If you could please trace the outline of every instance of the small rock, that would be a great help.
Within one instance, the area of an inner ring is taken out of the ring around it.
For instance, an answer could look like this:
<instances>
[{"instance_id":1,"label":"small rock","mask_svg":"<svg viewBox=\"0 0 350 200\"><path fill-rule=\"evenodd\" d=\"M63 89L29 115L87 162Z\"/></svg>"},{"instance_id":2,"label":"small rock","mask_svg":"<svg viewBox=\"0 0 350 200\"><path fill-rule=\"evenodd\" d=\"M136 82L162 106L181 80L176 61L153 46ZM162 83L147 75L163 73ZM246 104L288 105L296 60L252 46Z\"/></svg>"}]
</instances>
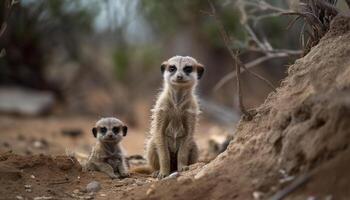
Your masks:
<instances>
[{"instance_id":1,"label":"small rock","mask_svg":"<svg viewBox=\"0 0 350 200\"><path fill-rule=\"evenodd\" d=\"M74 190L73 191L74 194L79 194L80 192L80 190L78 189L76 189Z\"/></svg>"},{"instance_id":2,"label":"small rock","mask_svg":"<svg viewBox=\"0 0 350 200\"><path fill-rule=\"evenodd\" d=\"M55 102L55 95L51 92L46 92L34 90L31 90L19 87L0 87L0 112L5 113L15 113L20 115L29 116L36 116L48 113L53 107Z\"/></svg>"},{"instance_id":3,"label":"small rock","mask_svg":"<svg viewBox=\"0 0 350 200\"><path fill-rule=\"evenodd\" d=\"M254 191L252 195L255 200L261 200L263 197L264 195L265 194L259 191Z\"/></svg>"},{"instance_id":4,"label":"small rock","mask_svg":"<svg viewBox=\"0 0 350 200\"><path fill-rule=\"evenodd\" d=\"M100 183L96 181L93 181L89 183L86 187L86 191L89 192L96 192L100 190L101 188L101 187Z\"/></svg>"},{"instance_id":5,"label":"small rock","mask_svg":"<svg viewBox=\"0 0 350 200\"><path fill-rule=\"evenodd\" d=\"M29 176L33 179L37 178L33 175Z\"/></svg>"},{"instance_id":6,"label":"small rock","mask_svg":"<svg viewBox=\"0 0 350 200\"><path fill-rule=\"evenodd\" d=\"M24 188L27 189L31 189L32 186L30 185L24 185Z\"/></svg>"},{"instance_id":7,"label":"small rock","mask_svg":"<svg viewBox=\"0 0 350 200\"><path fill-rule=\"evenodd\" d=\"M33 146L38 149L42 149L47 148L48 144L48 142L44 139L39 139L41 140L36 140L33 142Z\"/></svg>"},{"instance_id":8,"label":"small rock","mask_svg":"<svg viewBox=\"0 0 350 200\"><path fill-rule=\"evenodd\" d=\"M141 181L136 180L136 185L139 186L143 185L144 183Z\"/></svg>"},{"instance_id":9,"label":"small rock","mask_svg":"<svg viewBox=\"0 0 350 200\"><path fill-rule=\"evenodd\" d=\"M316 200L316 197L312 196L310 196L306 199L309 200Z\"/></svg>"},{"instance_id":10,"label":"small rock","mask_svg":"<svg viewBox=\"0 0 350 200\"><path fill-rule=\"evenodd\" d=\"M106 197L108 195L101 193L103 194L100 194L101 197Z\"/></svg>"},{"instance_id":11,"label":"small rock","mask_svg":"<svg viewBox=\"0 0 350 200\"><path fill-rule=\"evenodd\" d=\"M19 200L23 200L24 198L23 197L18 195L17 197L16 195L16 199Z\"/></svg>"},{"instance_id":12,"label":"small rock","mask_svg":"<svg viewBox=\"0 0 350 200\"><path fill-rule=\"evenodd\" d=\"M293 176L289 176L285 177L279 180L280 183L282 184L288 182L289 182L295 179L295 177Z\"/></svg>"},{"instance_id":13,"label":"small rock","mask_svg":"<svg viewBox=\"0 0 350 200\"><path fill-rule=\"evenodd\" d=\"M135 180L131 178L125 178L122 182L127 185L132 184L136 181Z\"/></svg>"},{"instance_id":14,"label":"small rock","mask_svg":"<svg viewBox=\"0 0 350 200\"><path fill-rule=\"evenodd\" d=\"M177 172L175 172L171 174L163 179L161 180L166 180L175 178L179 176L179 173Z\"/></svg>"},{"instance_id":15,"label":"small rock","mask_svg":"<svg viewBox=\"0 0 350 200\"><path fill-rule=\"evenodd\" d=\"M148 196L155 193L155 184L152 184L148 190L146 192L147 197Z\"/></svg>"},{"instance_id":16,"label":"small rock","mask_svg":"<svg viewBox=\"0 0 350 200\"><path fill-rule=\"evenodd\" d=\"M54 198L51 196L41 196L39 197L34 197L33 200L49 200Z\"/></svg>"}]
</instances>

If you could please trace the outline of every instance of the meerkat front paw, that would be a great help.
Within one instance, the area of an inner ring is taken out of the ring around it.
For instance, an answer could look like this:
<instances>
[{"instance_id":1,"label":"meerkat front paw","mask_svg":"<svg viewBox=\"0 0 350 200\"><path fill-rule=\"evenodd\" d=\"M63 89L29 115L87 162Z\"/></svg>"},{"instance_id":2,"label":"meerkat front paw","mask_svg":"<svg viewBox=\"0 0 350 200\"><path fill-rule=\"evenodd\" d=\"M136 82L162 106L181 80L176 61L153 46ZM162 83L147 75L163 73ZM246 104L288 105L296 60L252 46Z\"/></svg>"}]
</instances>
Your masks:
<instances>
[{"instance_id":1,"label":"meerkat front paw","mask_svg":"<svg viewBox=\"0 0 350 200\"><path fill-rule=\"evenodd\" d=\"M152 174L152 177L155 178L157 178L159 173L159 170L156 171L155 170Z\"/></svg>"},{"instance_id":2,"label":"meerkat front paw","mask_svg":"<svg viewBox=\"0 0 350 200\"><path fill-rule=\"evenodd\" d=\"M189 170L189 166L179 166L178 169L179 172L185 171Z\"/></svg>"},{"instance_id":3,"label":"meerkat front paw","mask_svg":"<svg viewBox=\"0 0 350 200\"><path fill-rule=\"evenodd\" d=\"M170 174L168 173L163 173L159 172L157 176L158 179L162 179L168 176Z\"/></svg>"},{"instance_id":4,"label":"meerkat front paw","mask_svg":"<svg viewBox=\"0 0 350 200\"><path fill-rule=\"evenodd\" d=\"M121 177L115 174L111 174L108 176L112 179L117 179Z\"/></svg>"},{"instance_id":5,"label":"meerkat front paw","mask_svg":"<svg viewBox=\"0 0 350 200\"><path fill-rule=\"evenodd\" d=\"M126 172L122 172L124 173L120 173L120 178L125 178L130 176L130 173Z\"/></svg>"}]
</instances>

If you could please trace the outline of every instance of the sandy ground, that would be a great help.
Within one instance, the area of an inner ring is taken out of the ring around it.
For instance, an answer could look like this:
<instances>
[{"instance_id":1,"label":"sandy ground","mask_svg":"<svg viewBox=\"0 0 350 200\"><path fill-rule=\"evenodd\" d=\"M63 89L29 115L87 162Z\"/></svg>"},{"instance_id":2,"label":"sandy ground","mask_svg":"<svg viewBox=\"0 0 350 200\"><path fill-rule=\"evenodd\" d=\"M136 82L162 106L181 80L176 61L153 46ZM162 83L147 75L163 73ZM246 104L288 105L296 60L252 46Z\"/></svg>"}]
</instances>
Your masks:
<instances>
[{"instance_id":1,"label":"sandy ground","mask_svg":"<svg viewBox=\"0 0 350 200\"><path fill-rule=\"evenodd\" d=\"M83 163L85 158L80 155L88 155L95 141L91 131L96 119L92 118L77 117L63 118L52 117L38 118L20 118L5 116L0 116L0 123L1 136L0 145L0 199L87 199L91 198L98 199L110 199L130 195L129 191L137 187L141 188L135 198L146 194L149 187L152 182L158 182L149 175L131 173L131 177L124 179L112 180L104 174L99 172L81 172L81 166L77 160ZM128 155L143 155L145 138L147 129L129 127L128 136L121 142ZM196 138L202 153L206 151L208 138L211 133L219 130L212 125L206 123L200 125L196 134ZM94 180L100 182L102 188L99 192L95 194L84 192L85 185ZM146 187L141 187L144 185L149 185Z\"/></svg>"}]
</instances>

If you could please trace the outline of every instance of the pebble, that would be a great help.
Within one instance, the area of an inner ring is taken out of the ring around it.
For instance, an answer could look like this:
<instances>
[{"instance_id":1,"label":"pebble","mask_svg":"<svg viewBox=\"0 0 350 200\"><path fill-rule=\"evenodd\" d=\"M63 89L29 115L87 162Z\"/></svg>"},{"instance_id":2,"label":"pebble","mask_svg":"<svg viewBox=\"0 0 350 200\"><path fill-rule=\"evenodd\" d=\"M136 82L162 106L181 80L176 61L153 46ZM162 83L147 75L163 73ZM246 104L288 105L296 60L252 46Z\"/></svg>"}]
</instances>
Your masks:
<instances>
[{"instance_id":1,"label":"pebble","mask_svg":"<svg viewBox=\"0 0 350 200\"><path fill-rule=\"evenodd\" d=\"M136 181L135 180L131 178L126 178L122 180L123 183L127 185L132 184Z\"/></svg>"},{"instance_id":2,"label":"pebble","mask_svg":"<svg viewBox=\"0 0 350 200\"><path fill-rule=\"evenodd\" d=\"M31 189L31 185L24 185L24 188L27 189Z\"/></svg>"},{"instance_id":3,"label":"pebble","mask_svg":"<svg viewBox=\"0 0 350 200\"><path fill-rule=\"evenodd\" d=\"M148 190L146 192L147 197L148 196L155 193L155 184L152 184Z\"/></svg>"},{"instance_id":4,"label":"pebble","mask_svg":"<svg viewBox=\"0 0 350 200\"><path fill-rule=\"evenodd\" d=\"M100 190L101 188L101 187L100 183L96 181L94 181L90 182L86 187L86 191L89 193L90 192L96 192Z\"/></svg>"},{"instance_id":5,"label":"pebble","mask_svg":"<svg viewBox=\"0 0 350 200\"><path fill-rule=\"evenodd\" d=\"M25 191L29 193L32 192L31 186L32 187L31 185L24 185Z\"/></svg>"},{"instance_id":6,"label":"pebble","mask_svg":"<svg viewBox=\"0 0 350 200\"><path fill-rule=\"evenodd\" d=\"M76 189L72 191L74 192L72 193L76 194L80 193L79 189Z\"/></svg>"},{"instance_id":7,"label":"pebble","mask_svg":"<svg viewBox=\"0 0 350 200\"><path fill-rule=\"evenodd\" d=\"M40 197L34 197L33 200L49 200L54 198L50 196L42 196Z\"/></svg>"},{"instance_id":8,"label":"pebble","mask_svg":"<svg viewBox=\"0 0 350 200\"><path fill-rule=\"evenodd\" d=\"M144 183L141 181L136 180L136 185L139 186L143 185Z\"/></svg>"},{"instance_id":9,"label":"pebble","mask_svg":"<svg viewBox=\"0 0 350 200\"><path fill-rule=\"evenodd\" d=\"M43 144L39 141L35 141L33 144L33 145L35 148L39 148L39 149L43 148Z\"/></svg>"},{"instance_id":10,"label":"pebble","mask_svg":"<svg viewBox=\"0 0 350 200\"><path fill-rule=\"evenodd\" d=\"M16 195L16 199L19 200L23 200L24 198L23 197L18 195L17 197Z\"/></svg>"},{"instance_id":11,"label":"pebble","mask_svg":"<svg viewBox=\"0 0 350 200\"><path fill-rule=\"evenodd\" d=\"M171 174L163 179L161 180L166 180L175 178L179 176L179 173L177 172L175 172Z\"/></svg>"},{"instance_id":12,"label":"pebble","mask_svg":"<svg viewBox=\"0 0 350 200\"><path fill-rule=\"evenodd\" d=\"M252 195L255 200L261 200L262 199L264 194L262 192L258 191L254 191Z\"/></svg>"}]
</instances>

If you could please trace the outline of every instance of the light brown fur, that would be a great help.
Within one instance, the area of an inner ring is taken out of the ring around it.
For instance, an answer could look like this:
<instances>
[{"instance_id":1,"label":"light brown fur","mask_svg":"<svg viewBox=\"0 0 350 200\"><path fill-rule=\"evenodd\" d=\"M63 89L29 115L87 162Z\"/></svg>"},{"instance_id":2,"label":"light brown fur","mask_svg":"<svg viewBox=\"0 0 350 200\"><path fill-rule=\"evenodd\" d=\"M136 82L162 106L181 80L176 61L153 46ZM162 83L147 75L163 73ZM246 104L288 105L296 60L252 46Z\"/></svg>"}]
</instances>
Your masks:
<instances>
[{"instance_id":1,"label":"light brown fur","mask_svg":"<svg viewBox=\"0 0 350 200\"><path fill-rule=\"evenodd\" d=\"M188 169L188 166L196 162L198 157L198 149L193 137L195 131L195 127L198 120L199 109L197 97L195 96L194 92L197 81L203 72L203 66L191 57L182 57L178 56L170 59L162 65L164 80L164 88L157 100L153 110L152 111L152 119L150 133L150 138L147 144L146 154L149 165L156 171L155 176L162 178L169 175L172 171L183 171ZM180 74L184 66L193 66L193 74L189 74L187 78L189 82L182 84L172 83L173 79L170 77L175 75L175 73L167 74L168 66L177 65Z\"/></svg>"},{"instance_id":2,"label":"light brown fur","mask_svg":"<svg viewBox=\"0 0 350 200\"><path fill-rule=\"evenodd\" d=\"M95 170L100 171L105 173L112 178L120 178L129 176L128 168L126 162L122 147L119 144L123 137L126 135L127 129L123 122L115 118L103 118L98 121L93 129L93 134L98 139L93 149L85 166L85 170ZM119 132L115 134L111 131L113 127L119 127ZM104 134L98 130L104 126L108 131Z\"/></svg>"}]
</instances>

